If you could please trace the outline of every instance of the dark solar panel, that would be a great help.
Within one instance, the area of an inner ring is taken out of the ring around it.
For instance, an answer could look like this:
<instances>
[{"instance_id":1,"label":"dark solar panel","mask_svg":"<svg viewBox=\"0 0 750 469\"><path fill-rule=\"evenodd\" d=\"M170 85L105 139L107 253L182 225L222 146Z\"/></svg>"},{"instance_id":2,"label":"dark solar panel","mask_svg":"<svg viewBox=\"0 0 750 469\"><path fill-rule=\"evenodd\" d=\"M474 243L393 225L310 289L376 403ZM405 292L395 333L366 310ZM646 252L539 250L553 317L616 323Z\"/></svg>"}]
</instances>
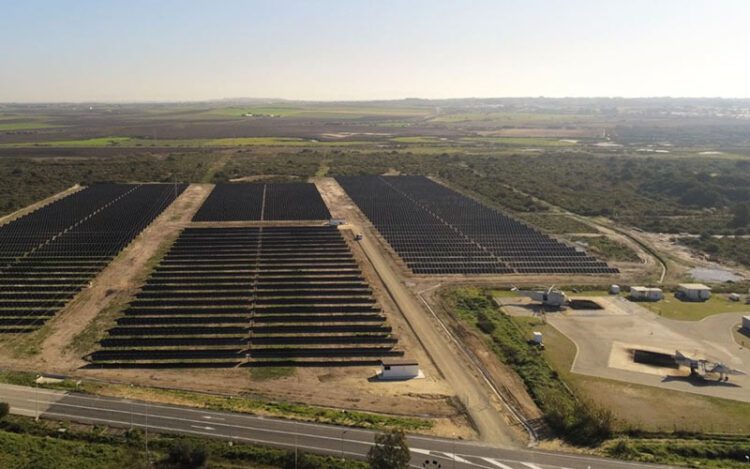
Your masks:
<instances>
[{"instance_id":1,"label":"dark solar panel","mask_svg":"<svg viewBox=\"0 0 750 469\"><path fill-rule=\"evenodd\" d=\"M337 181L411 270L418 274L501 274L524 273L618 273L617 269L610 268L604 263L556 240L513 218L422 176L352 176L337 177Z\"/></svg>"},{"instance_id":2,"label":"dark solar panel","mask_svg":"<svg viewBox=\"0 0 750 469\"><path fill-rule=\"evenodd\" d=\"M383 357L404 354L399 350L382 313L339 231L331 226L284 227L186 228L101 344L101 348L89 357L95 366L124 367L232 366L285 363L331 366L373 364Z\"/></svg>"},{"instance_id":3,"label":"dark solar panel","mask_svg":"<svg viewBox=\"0 0 750 469\"><path fill-rule=\"evenodd\" d=\"M0 294L0 333L30 332L42 326L46 320L62 308L185 189L186 185L152 184L135 185L121 184L100 184L86 188L40 208L29 214L0 227L0 284L3 290Z\"/></svg>"}]
</instances>

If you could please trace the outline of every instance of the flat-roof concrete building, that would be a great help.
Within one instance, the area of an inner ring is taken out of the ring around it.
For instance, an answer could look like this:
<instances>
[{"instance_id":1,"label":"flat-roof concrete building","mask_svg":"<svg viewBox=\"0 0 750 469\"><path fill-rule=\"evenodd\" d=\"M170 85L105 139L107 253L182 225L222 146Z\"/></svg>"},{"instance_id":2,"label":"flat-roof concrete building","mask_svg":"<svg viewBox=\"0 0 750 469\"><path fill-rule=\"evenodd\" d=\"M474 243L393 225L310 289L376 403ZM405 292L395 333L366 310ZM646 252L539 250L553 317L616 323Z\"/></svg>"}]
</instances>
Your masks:
<instances>
[{"instance_id":1,"label":"flat-roof concrete building","mask_svg":"<svg viewBox=\"0 0 750 469\"><path fill-rule=\"evenodd\" d=\"M415 378L419 378L424 376L421 371L417 362L413 360L403 359L393 359L389 360L383 360L381 363L381 369L377 377L382 380L406 380Z\"/></svg>"},{"instance_id":2,"label":"flat-roof concrete building","mask_svg":"<svg viewBox=\"0 0 750 469\"><path fill-rule=\"evenodd\" d=\"M659 288L653 288L641 286L631 286L629 292L629 299L637 301L660 301L663 297L663 291Z\"/></svg>"},{"instance_id":3,"label":"flat-roof concrete building","mask_svg":"<svg viewBox=\"0 0 750 469\"><path fill-rule=\"evenodd\" d=\"M711 296L711 288L703 284L697 283L684 283L679 285L676 293L676 297L684 301L707 301Z\"/></svg>"}]
</instances>

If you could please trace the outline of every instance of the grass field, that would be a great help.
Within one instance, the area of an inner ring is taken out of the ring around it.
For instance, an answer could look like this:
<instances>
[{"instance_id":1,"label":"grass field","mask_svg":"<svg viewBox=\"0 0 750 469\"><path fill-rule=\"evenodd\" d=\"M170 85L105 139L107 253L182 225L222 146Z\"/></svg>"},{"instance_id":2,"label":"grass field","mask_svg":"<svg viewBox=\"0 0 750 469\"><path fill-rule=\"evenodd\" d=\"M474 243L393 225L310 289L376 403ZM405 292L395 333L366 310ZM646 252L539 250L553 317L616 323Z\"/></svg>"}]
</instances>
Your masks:
<instances>
[{"instance_id":1,"label":"grass field","mask_svg":"<svg viewBox=\"0 0 750 469\"><path fill-rule=\"evenodd\" d=\"M461 142L478 144L499 145L521 146L528 147L570 147L578 144L572 142L555 138L525 137L467 137L459 139Z\"/></svg>"},{"instance_id":2,"label":"grass field","mask_svg":"<svg viewBox=\"0 0 750 469\"><path fill-rule=\"evenodd\" d=\"M430 115L431 111L425 108L413 107L364 106L352 105L348 106L336 105L323 105L319 104L307 106L264 106L228 107L212 109L209 114L231 117L242 117L246 114L251 114L255 116L295 117L300 118L323 119L328 118L351 119L359 119L367 117L420 117Z\"/></svg>"},{"instance_id":3,"label":"grass field","mask_svg":"<svg viewBox=\"0 0 750 469\"><path fill-rule=\"evenodd\" d=\"M585 237L570 237L571 241L582 243L587 251L606 261L627 262L637 262L641 260L636 253L629 247L619 242L602 235L603 236Z\"/></svg>"},{"instance_id":4,"label":"grass field","mask_svg":"<svg viewBox=\"0 0 750 469\"><path fill-rule=\"evenodd\" d=\"M586 115L543 113L531 113L499 111L490 111L486 112L459 112L442 114L432 119L432 121L439 122L454 123L477 122L491 122L496 123L500 122L527 123L539 124L548 123L556 124L561 122L574 123L582 123L592 121L591 116Z\"/></svg>"},{"instance_id":5,"label":"grass field","mask_svg":"<svg viewBox=\"0 0 750 469\"><path fill-rule=\"evenodd\" d=\"M307 147L346 147L372 144L368 142L347 141L339 142L323 142L315 140L289 137L252 137L201 139L145 139L141 138L108 136L88 139L8 143L0 144L0 148L29 148L42 147L65 148L98 148L111 147L128 148L147 147L170 148L219 147L268 146Z\"/></svg>"},{"instance_id":6,"label":"grass field","mask_svg":"<svg viewBox=\"0 0 750 469\"><path fill-rule=\"evenodd\" d=\"M59 125L51 124L43 122L20 122L4 123L0 120L0 132L12 131L16 131L31 130L53 128L60 127Z\"/></svg>"},{"instance_id":7,"label":"grass field","mask_svg":"<svg viewBox=\"0 0 750 469\"><path fill-rule=\"evenodd\" d=\"M676 298L670 293L665 292L665 296L664 300L657 302L644 302L639 304L662 316L673 319L697 321L715 314L733 312L750 313L750 306L739 302L735 302L728 300L724 295L714 294L707 302L683 302Z\"/></svg>"},{"instance_id":8,"label":"grass field","mask_svg":"<svg viewBox=\"0 0 750 469\"><path fill-rule=\"evenodd\" d=\"M553 234L582 233L597 233L596 229L591 226L581 222L570 216L564 214L546 213L522 213L517 215L521 220L531 224Z\"/></svg>"}]
</instances>

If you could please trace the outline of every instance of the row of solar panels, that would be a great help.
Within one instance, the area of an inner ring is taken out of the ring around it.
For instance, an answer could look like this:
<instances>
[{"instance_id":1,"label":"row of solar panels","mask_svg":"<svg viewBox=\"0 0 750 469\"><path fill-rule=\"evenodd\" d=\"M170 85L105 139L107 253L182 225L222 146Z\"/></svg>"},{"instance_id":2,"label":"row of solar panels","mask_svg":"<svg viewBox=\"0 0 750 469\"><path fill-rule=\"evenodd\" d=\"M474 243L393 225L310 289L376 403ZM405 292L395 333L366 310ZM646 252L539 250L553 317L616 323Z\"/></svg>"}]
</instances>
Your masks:
<instances>
[{"instance_id":1,"label":"row of solar panels","mask_svg":"<svg viewBox=\"0 0 750 469\"><path fill-rule=\"evenodd\" d=\"M0 284L2 288L0 295L0 333L16 333L36 330L61 309L81 290L136 236L147 226L185 189L186 185L148 184L137 185L119 184L102 184L88 187L47 205L0 228Z\"/></svg>"},{"instance_id":2,"label":"row of solar panels","mask_svg":"<svg viewBox=\"0 0 750 469\"><path fill-rule=\"evenodd\" d=\"M193 220L202 222L280 220L322 220L330 218L330 214L314 184L304 183L237 183L235 184L217 184L205 202L196 214Z\"/></svg>"},{"instance_id":3,"label":"row of solar panels","mask_svg":"<svg viewBox=\"0 0 750 469\"><path fill-rule=\"evenodd\" d=\"M422 176L351 176L337 178L338 182L412 271L419 274L533 273L543 274L572 273L597 274L618 272L602 262L554 239L508 216Z\"/></svg>"},{"instance_id":4,"label":"row of solar panels","mask_svg":"<svg viewBox=\"0 0 750 469\"><path fill-rule=\"evenodd\" d=\"M264 227L241 228L189 228L184 230L101 344L101 348L89 356L93 366L126 367L203 366L207 367L283 361L298 364L316 363L322 359L329 360L331 365L344 365L401 354L382 313L339 231L334 227ZM218 260L214 255L214 246L243 246L244 252L233 256L230 249ZM311 251L325 253L327 249L336 252L333 266L316 255L310 256ZM269 251L278 258L266 263L256 259L268 259Z\"/></svg>"}]
</instances>

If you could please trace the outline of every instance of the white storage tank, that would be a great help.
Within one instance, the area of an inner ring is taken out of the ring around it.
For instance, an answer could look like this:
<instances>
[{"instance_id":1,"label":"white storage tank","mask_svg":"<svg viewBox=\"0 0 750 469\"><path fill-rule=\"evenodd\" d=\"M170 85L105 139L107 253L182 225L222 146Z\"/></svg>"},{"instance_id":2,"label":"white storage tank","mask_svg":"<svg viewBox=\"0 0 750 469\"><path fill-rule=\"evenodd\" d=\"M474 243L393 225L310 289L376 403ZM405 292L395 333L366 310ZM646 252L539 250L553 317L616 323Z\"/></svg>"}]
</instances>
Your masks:
<instances>
[{"instance_id":1,"label":"white storage tank","mask_svg":"<svg viewBox=\"0 0 750 469\"><path fill-rule=\"evenodd\" d=\"M619 285L614 284L610 286L609 293L613 295L616 295L620 293L621 289Z\"/></svg>"},{"instance_id":2,"label":"white storage tank","mask_svg":"<svg viewBox=\"0 0 750 469\"><path fill-rule=\"evenodd\" d=\"M542 332L534 331L533 334L533 342L538 345L542 345L543 341L543 336Z\"/></svg>"}]
</instances>

